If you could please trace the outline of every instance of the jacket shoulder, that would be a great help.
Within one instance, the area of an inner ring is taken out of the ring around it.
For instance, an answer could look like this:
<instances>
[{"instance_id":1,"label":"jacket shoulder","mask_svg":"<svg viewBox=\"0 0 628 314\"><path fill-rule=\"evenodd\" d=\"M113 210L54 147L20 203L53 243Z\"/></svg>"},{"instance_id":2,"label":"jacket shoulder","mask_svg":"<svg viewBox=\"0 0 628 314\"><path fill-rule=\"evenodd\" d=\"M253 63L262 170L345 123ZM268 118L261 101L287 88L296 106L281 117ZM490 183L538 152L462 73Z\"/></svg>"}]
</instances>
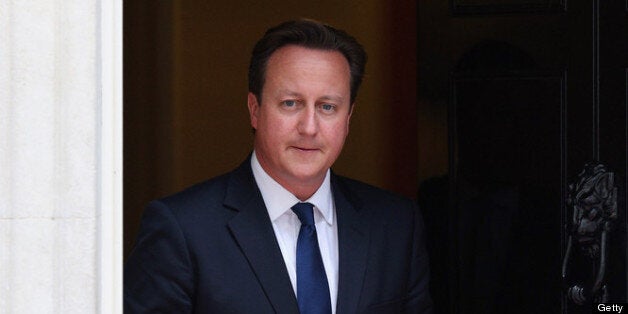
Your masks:
<instances>
[{"instance_id":1,"label":"jacket shoulder","mask_svg":"<svg viewBox=\"0 0 628 314\"><path fill-rule=\"evenodd\" d=\"M225 196L229 180L231 173L227 173L195 184L178 192L154 201L162 203L168 207L174 212L196 210L204 208L208 208L215 207L222 204Z\"/></svg>"},{"instance_id":2,"label":"jacket shoulder","mask_svg":"<svg viewBox=\"0 0 628 314\"><path fill-rule=\"evenodd\" d=\"M365 208L394 209L406 208L407 209L413 209L415 206L415 202L408 198L366 183L345 177L336 175L334 177L335 185L349 200L351 202Z\"/></svg>"}]
</instances>

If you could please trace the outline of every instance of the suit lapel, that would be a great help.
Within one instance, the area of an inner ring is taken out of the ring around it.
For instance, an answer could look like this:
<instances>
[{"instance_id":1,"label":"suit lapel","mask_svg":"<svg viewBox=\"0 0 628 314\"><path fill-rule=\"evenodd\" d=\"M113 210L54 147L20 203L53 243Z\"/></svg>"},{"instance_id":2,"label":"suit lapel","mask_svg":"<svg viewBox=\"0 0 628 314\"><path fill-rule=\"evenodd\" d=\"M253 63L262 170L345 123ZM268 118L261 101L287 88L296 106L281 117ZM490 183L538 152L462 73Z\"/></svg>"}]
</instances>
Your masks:
<instances>
[{"instance_id":1,"label":"suit lapel","mask_svg":"<svg viewBox=\"0 0 628 314\"><path fill-rule=\"evenodd\" d=\"M335 175L332 175L332 187L336 209L338 224L339 260L339 274L337 312L338 314L351 313L356 313L362 288L366 267L369 240L368 235L368 223L363 219L359 210L361 205L357 199L353 199L350 192Z\"/></svg>"},{"instance_id":2,"label":"suit lapel","mask_svg":"<svg viewBox=\"0 0 628 314\"><path fill-rule=\"evenodd\" d=\"M225 206L235 209L239 212L228 224L230 230L256 275L268 299L277 313L298 313L298 307L290 279L279 247L275 237L274 231L262 198L251 171L250 158L232 173L224 202Z\"/></svg>"}]
</instances>

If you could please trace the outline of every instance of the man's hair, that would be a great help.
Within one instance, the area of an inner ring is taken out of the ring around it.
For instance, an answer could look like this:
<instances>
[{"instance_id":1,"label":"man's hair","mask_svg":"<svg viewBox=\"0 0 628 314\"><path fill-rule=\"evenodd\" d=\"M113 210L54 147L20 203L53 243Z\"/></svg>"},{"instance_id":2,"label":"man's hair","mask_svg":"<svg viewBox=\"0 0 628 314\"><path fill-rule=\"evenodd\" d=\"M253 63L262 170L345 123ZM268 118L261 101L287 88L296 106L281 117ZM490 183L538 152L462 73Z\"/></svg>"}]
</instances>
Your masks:
<instances>
[{"instance_id":1,"label":"man's hair","mask_svg":"<svg viewBox=\"0 0 628 314\"><path fill-rule=\"evenodd\" d=\"M261 104L261 95L265 80L266 66L271 55L278 49L288 45L294 45L314 49L337 51L343 54L348 62L350 70L350 103L353 104L363 77L367 56L363 48L355 38L343 31L317 21L306 19L285 22L268 30L262 38L258 41L253 49L248 72L249 91L255 95Z\"/></svg>"}]
</instances>

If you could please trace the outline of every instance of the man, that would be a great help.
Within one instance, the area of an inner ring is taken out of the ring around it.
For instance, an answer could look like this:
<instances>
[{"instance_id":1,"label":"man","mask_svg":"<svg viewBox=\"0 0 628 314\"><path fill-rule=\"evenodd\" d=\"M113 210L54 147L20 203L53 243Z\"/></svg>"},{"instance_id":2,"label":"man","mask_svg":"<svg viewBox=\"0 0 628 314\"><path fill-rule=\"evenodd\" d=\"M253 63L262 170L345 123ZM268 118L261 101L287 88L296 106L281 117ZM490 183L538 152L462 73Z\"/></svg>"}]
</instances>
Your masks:
<instances>
[{"instance_id":1,"label":"man","mask_svg":"<svg viewBox=\"0 0 628 314\"><path fill-rule=\"evenodd\" d=\"M311 20L300 20L284 23L269 30L254 48L249 69L248 107L254 134L254 150L248 159L232 172L197 185L177 194L150 203L144 214L136 246L125 266L124 291L124 309L129 313L431 313L431 301L428 291L428 261L424 246L422 219L412 202L381 190L331 173L330 168L339 155L349 130L349 123L356 96L364 71L366 54L357 41L344 32Z\"/></svg>"}]
</instances>

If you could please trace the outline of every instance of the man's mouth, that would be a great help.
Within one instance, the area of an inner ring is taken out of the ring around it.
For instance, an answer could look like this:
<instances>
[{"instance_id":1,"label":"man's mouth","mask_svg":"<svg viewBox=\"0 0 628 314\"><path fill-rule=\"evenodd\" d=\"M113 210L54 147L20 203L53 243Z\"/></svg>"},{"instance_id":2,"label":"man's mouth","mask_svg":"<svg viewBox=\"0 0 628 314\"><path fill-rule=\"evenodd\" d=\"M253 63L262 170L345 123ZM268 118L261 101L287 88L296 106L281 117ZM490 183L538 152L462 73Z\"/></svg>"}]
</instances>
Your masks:
<instances>
[{"instance_id":1,"label":"man's mouth","mask_svg":"<svg viewBox=\"0 0 628 314\"><path fill-rule=\"evenodd\" d=\"M295 149L299 151L308 152L312 152L320 150L316 148L307 147L291 146Z\"/></svg>"}]
</instances>

